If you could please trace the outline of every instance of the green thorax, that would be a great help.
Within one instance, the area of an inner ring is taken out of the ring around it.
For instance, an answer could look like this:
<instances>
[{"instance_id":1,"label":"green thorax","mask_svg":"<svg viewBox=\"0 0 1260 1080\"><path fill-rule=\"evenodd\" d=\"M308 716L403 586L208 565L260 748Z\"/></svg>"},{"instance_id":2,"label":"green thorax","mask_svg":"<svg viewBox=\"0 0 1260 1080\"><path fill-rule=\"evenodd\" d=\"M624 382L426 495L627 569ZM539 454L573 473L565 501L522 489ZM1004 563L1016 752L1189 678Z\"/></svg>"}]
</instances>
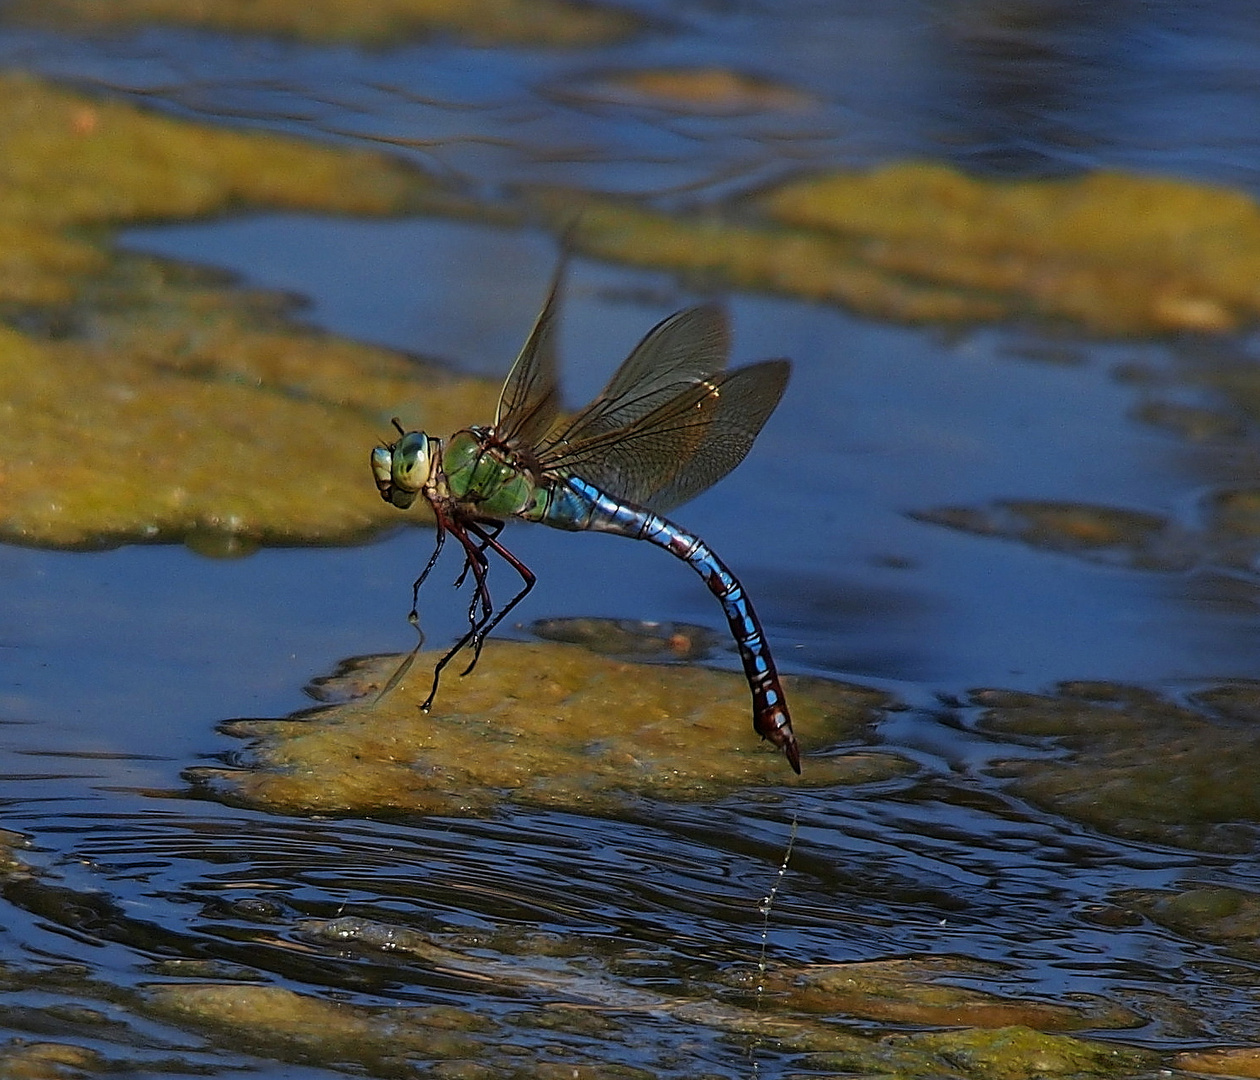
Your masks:
<instances>
[{"instance_id":1,"label":"green thorax","mask_svg":"<svg viewBox=\"0 0 1260 1080\"><path fill-rule=\"evenodd\" d=\"M528 518L538 518L548 501L547 492L536 483L526 469L515 463L508 451L487 445L487 434L477 429L459 431L451 437L442 455L443 469L450 494L457 500L474 506L478 513L491 517L518 516Z\"/></svg>"}]
</instances>

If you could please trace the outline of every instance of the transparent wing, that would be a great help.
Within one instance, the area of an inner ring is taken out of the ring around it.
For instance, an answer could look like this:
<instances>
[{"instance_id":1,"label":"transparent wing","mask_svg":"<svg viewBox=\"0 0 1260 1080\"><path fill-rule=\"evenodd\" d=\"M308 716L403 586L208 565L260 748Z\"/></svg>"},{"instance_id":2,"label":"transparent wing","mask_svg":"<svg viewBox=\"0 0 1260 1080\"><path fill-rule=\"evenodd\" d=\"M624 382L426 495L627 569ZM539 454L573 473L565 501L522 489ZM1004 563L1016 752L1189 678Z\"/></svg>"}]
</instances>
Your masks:
<instances>
[{"instance_id":1,"label":"transparent wing","mask_svg":"<svg viewBox=\"0 0 1260 1080\"><path fill-rule=\"evenodd\" d=\"M719 371L698 381L677 380L660 386L649 373L642 384L651 387L645 394L635 394L632 386L618 396L624 403L601 412L566 434L570 437L554 441L538 459L546 472L556 476L578 476L615 498L663 512L690 499L722 478L744 458L761 429L781 398L791 369L787 360L762 362L732 371ZM609 418L631 418L622 425L608 428ZM654 407L644 413L638 403L648 399Z\"/></svg>"},{"instance_id":2,"label":"transparent wing","mask_svg":"<svg viewBox=\"0 0 1260 1080\"><path fill-rule=\"evenodd\" d=\"M561 298L561 284L568 258L562 257L555 271L546 301L518 357L510 370L500 395L494 426L495 434L505 441L532 448L554 427L559 413L560 400L557 370L557 316Z\"/></svg>"},{"instance_id":3,"label":"transparent wing","mask_svg":"<svg viewBox=\"0 0 1260 1080\"><path fill-rule=\"evenodd\" d=\"M691 385L700 383L725 367L729 348L729 333L724 313L715 305L704 305L679 312L662 321L647 334L619 367L601 394L537 448L544 457L552 448L567 444L573 445L610 431L628 426L674 397Z\"/></svg>"}]
</instances>

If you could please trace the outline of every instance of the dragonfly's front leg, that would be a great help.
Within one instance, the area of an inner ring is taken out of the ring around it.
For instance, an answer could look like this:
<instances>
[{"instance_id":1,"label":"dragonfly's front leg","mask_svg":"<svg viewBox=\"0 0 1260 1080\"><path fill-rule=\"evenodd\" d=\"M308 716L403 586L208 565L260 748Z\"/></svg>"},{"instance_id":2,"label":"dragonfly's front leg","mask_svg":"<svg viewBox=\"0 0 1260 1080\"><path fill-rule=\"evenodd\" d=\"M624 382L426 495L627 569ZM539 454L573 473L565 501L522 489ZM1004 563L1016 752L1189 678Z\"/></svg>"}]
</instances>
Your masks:
<instances>
[{"instance_id":1,"label":"dragonfly's front leg","mask_svg":"<svg viewBox=\"0 0 1260 1080\"><path fill-rule=\"evenodd\" d=\"M420 589L437 562L443 547L446 535L446 525L439 514L436 521L436 536L435 547L423 571L413 583L413 603L409 618L413 625L418 621L418 594Z\"/></svg>"},{"instance_id":2,"label":"dragonfly's front leg","mask_svg":"<svg viewBox=\"0 0 1260 1080\"><path fill-rule=\"evenodd\" d=\"M423 647L425 639L424 634L419 625L418 604L418 593L425 580L437 562L443 546L446 534L446 525L440 515L436 522L436 536L435 547L425 568L413 584L413 604L407 620L416 628L418 635L417 644L403 660L378 694L376 700L379 701L388 695L402 680L408 672Z\"/></svg>"}]
</instances>

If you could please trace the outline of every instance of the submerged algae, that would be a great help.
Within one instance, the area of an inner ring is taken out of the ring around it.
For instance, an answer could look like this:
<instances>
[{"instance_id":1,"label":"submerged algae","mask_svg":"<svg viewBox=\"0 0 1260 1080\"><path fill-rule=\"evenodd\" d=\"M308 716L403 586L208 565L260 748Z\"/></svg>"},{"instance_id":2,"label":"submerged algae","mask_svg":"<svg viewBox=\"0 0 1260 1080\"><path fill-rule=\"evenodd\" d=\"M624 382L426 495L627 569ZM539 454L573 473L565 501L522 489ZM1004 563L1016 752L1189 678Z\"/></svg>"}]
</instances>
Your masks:
<instances>
[{"instance_id":1,"label":"submerged algae","mask_svg":"<svg viewBox=\"0 0 1260 1080\"><path fill-rule=\"evenodd\" d=\"M1127 508L1051 500L1000 500L981 506L947 506L909 513L913 519L981 536L1019 541L1035 548L1070 554L1084 560L1151 572L1224 571L1237 578L1254 578L1260 555L1260 489L1243 487L1217 489L1204 497L1192 522L1183 523L1171 517Z\"/></svg>"},{"instance_id":2,"label":"submerged algae","mask_svg":"<svg viewBox=\"0 0 1260 1080\"><path fill-rule=\"evenodd\" d=\"M410 679L380 700L376 695L398 666L398 656L352 661L318 691L343 702L286 720L241 720L224 726L227 734L250 740L247 770L193 769L185 775L226 800L281 812L377 813L382 812L485 813L506 802L600 812L625 808L639 798L710 799L743 787L789 782L782 759L752 731L746 681L739 675L693 667L645 667L595 655L576 646L488 641L478 669L466 678L447 678L431 714L421 713L417 704L428 690L429 672L438 654L423 654ZM894 703L875 691L820 680L784 679L804 744L818 746L854 737ZM815 785L872 781L908 771L908 762L885 753L859 752L809 758L804 782Z\"/></svg>"},{"instance_id":3,"label":"submerged algae","mask_svg":"<svg viewBox=\"0 0 1260 1080\"><path fill-rule=\"evenodd\" d=\"M994 690L975 691L974 702L983 708L981 730L1053 743L1069 753L1006 760L993 767L996 774L1010 779L1016 792L1029 801L1113 835L1218 852L1254 852L1260 835L1260 795L1253 780L1260 767L1260 736L1252 728L1135 687L1109 683L1065 683L1054 696ZM1243 698L1260 703L1260 689L1233 685L1205 690L1199 699L1210 704L1216 690L1228 690L1227 698L1237 708Z\"/></svg>"},{"instance_id":4,"label":"submerged algae","mask_svg":"<svg viewBox=\"0 0 1260 1080\"><path fill-rule=\"evenodd\" d=\"M431 34L451 34L482 45L496 44L577 47L610 44L625 39L640 27L640 20L628 11L569 0L306 0L298 5L287 0L217 0L213 3L191 3L181 0L20 0L11 5L11 17L81 28L86 25L126 28L151 23L188 26L229 33L287 35L315 43L351 43L363 45L388 45Z\"/></svg>"},{"instance_id":5,"label":"submerged algae","mask_svg":"<svg viewBox=\"0 0 1260 1080\"><path fill-rule=\"evenodd\" d=\"M628 200L573 192L539 191L534 198L559 220L582 210L574 238L579 249L641 265L667 266L688 274L716 277L726 283L842 304L871 316L913 321L990 321L1024 317L1072 321L1099 333L1121 335L1232 331L1260 316L1260 206L1242 192L1172 179L1103 172L1069 180L997 181L974 178L942 165L910 162L862 172L840 172L784 183L742 203L673 216Z\"/></svg>"},{"instance_id":6,"label":"submerged algae","mask_svg":"<svg viewBox=\"0 0 1260 1080\"><path fill-rule=\"evenodd\" d=\"M74 93L26 77L0 74L0 136L7 149L0 170L0 310L16 327L56 327L41 337L0 326L0 538L14 542L74 547L223 535L233 544L343 541L395 523L365 479L364 449L388 433L387 416L400 409L441 430L457 428L492 407L489 385L446 376L387 351L316 334L289 321L284 301L234 289L206 276L110 249L110 227L124 222L200 215L249 206L379 215L430 206L444 198L422 174L381 155L322 147L276 136L211 129Z\"/></svg>"},{"instance_id":7,"label":"submerged algae","mask_svg":"<svg viewBox=\"0 0 1260 1080\"><path fill-rule=\"evenodd\" d=\"M1005 972L997 965L963 960L956 957L917 957L913 959L774 967L757 978L781 1007L808 1013L851 1016L887 1023L980 1028L1029 1027L1043 1032L1142 1026L1142 1018L1102 998L1077 998L1071 1006L1032 999L1023 999L951 984L943 980L954 978L1000 978Z\"/></svg>"},{"instance_id":8,"label":"submerged algae","mask_svg":"<svg viewBox=\"0 0 1260 1080\"><path fill-rule=\"evenodd\" d=\"M1028 1080L1043 1076L1125 1075L1153 1070L1158 1060L1155 1054L1122 1046L1044 1033L1020 1025L990 1031L966 1030L920 1033L905 1037L904 1042L920 1050L933 1053L948 1061L959 1074L984 1080Z\"/></svg>"},{"instance_id":9,"label":"submerged algae","mask_svg":"<svg viewBox=\"0 0 1260 1080\"><path fill-rule=\"evenodd\" d=\"M1040 1076L1129 1075L1161 1064L1153 1053L1046 1032L1131 1026L1139 1019L1101 998L1073 993L1054 1003L1003 995L1014 974L1002 965L928 954L909 961L842 963L767 963L747 933L711 949L697 950L693 939L617 926L577 932L518 918L459 920L445 929L428 903L416 904L424 863L394 865L388 852L378 853L395 885L347 904L258 889L286 860L257 875L225 873L208 836L236 845L238 822L219 829L178 831L177 849L216 884L171 894L199 914L156 935L153 905L119 901L117 875L87 861L88 879L76 885L40 870L23 871L7 897L48 924L139 950L141 983L126 963L92 975L83 966L42 962L0 964L0 985L13 996L35 993L35 1003L10 1010L23 1031L65 1033L61 1045L12 1043L0 1049L0 1068L35 1077L100 1073L218 1073L241 1053L332 1070L339 1075L512 1077L549 1075L624 1076L696 1076L696 1060L761 1052L798 1055L799 1068L879 1075L1018 1080ZM319 826L301 836L286 882L312 886L311 845L321 846ZM320 865L340 882L362 841L345 835ZM301 991L276 980L303 970L318 973L322 991ZM201 1046L154 1023L207 1036ZM348 906L380 915L333 914Z\"/></svg>"},{"instance_id":10,"label":"submerged algae","mask_svg":"<svg viewBox=\"0 0 1260 1080\"><path fill-rule=\"evenodd\" d=\"M103 1055L91 1049L68 1043L14 1041L0 1048L0 1074L8 1080L68 1080L89 1075L106 1073L108 1064Z\"/></svg>"},{"instance_id":11,"label":"submerged algae","mask_svg":"<svg viewBox=\"0 0 1260 1080\"><path fill-rule=\"evenodd\" d=\"M1260 958L1260 894L1236 888L1213 885L1197 885L1178 891L1136 890L1120 894L1116 899L1128 909L1135 910L1155 922L1196 940L1222 945L1224 952L1253 961Z\"/></svg>"},{"instance_id":12,"label":"submerged algae","mask_svg":"<svg viewBox=\"0 0 1260 1080\"><path fill-rule=\"evenodd\" d=\"M477 1057L482 1046L470 1033L484 1029L490 1023L473 1013L446 1007L366 1007L326 1001L277 986L250 984L176 983L152 986L141 1007L161 1018L227 1032L255 1053L262 1052L284 1060L329 1063L349 1060L370 1067L376 1075L411 1075L408 1058L443 1059Z\"/></svg>"},{"instance_id":13,"label":"submerged algae","mask_svg":"<svg viewBox=\"0 0 1260 1080\"><path fill-rule=\"evenodd\" d=\"M375 1007L329 1002L276 987L211 984L167 984L150 990L147 1007L165 1017L239 1035L249 1045L291 1060L343 1059L386 1068L417 1058L445 1060L468 1055L490 1076L517 1075L514 1058L498 1054L504 1036L532 1031L599 1039L604 1045L634 1044L642 1055L674 1055L673 1036L662 1038L662 1022L775 1042L782 1049L832 1061L840 1054L854 1072L879 1072L894 1064L902 1075L1004 1077L1111 1073L1156 1062L1155 1054L1038 1032L1020 1024L997 1029L877 1036L855 1030L846 1007L860 998L852 993L829 1000L819 988L810 1009L776 991L739 1005L724 1001L731 979L719 973L715 982L694 968L684 982L654 978L649 986L617 974L619 955L631 950L617 938L588 941L505 929L503 935L431 933L352 916L312 921L301 926L302 938L316 948L331 946L387 955L392 963L421 964L477 986L479 995L500 994L517 1001L522 991L541 1001L542 1008L518 1009L493 1019L455 1007ZM578 1075L631 1075L625 1065L611 1064L605 1073L580 1043L563 1052ZM774 987L811 976L812 966L771 968ZM907 983L935 976L925 970L886 975L914 993ZM906 1023L938 1023L940 1013L907 1011ZM659 1034L645 1040L638 1016L650 1017ZM937 985L938 995L967 996L968 992ZM934 975L948 974L952 962L941 958Z\"/></svg>"},{"instance_id":14,"label":"submerged algae","mask_svg":"<svg viewBox=\"0 0 1260 1080\"><path fill-rule=\"evenodd\" d=\"M642 69L617 72L586 80L569 82L552 92L561 99L638 108L650 108L683 114L727 116L767 111L800 109L811 101L805 94L780 84L726 69L709 67Z\"/></svg>"},{"instance_id":15,"label":"submerged algae","mask_svg":"<svg viewBox=\"0 0 1260 1080\"><path fill-rule=\"evenodd\" d=\"M1194 1073L1242 1078L1260 1078L1260 1048L1252 1047L1234 1048L1216 1050L1198 1051L1181 1054L1172 1062L1176 1068Z\"/></svg>"},{"instance_id":16,"label":"submerged algae","mask_svg":"<svg viewBox=\"0 0 1260 1080\"><path fill-rule=\"evenodd\" d=\"M577 1009L519 1010L494 1022L457 1007L369 1006L323 1000L274 986L214 984L167 984L150 990L145 1008L157 1016L231 1035L254 1051L308 1063L351 1062L382 1075L426 1075L433 1062L463 1062L478 1077L520 1077L520 1052L512 1053L512 1042L534 1028L547 1033L553 1045L531 1052L529 1076L632 1077L674 1074L671 1066L649 1071L591 1055L590 1037L614 1045L631 1040L627 1031L594 1022ZM1121 1075L1157 1066L1156 1054L1013 1026L992 1031L974 1029L873 1038L816 1019L675 997L624 987L625 997L599 1006L627 1017L643 1012L687 1025L778 1042L783 1049L810 1055L806 1062L817 1067L839 1067L855 1073L1010 1080L1052 1076ZM443 950L442 967L449 963L499 992L526 988L565 1000L565 974L536 968L539 982L531 985L528 966L513 967ZM671 1062L678 1052L656 1037L645 1043L641 1025L634 1026L638 1060L664 1053ZM592 976L572 977L579 1001ZM579 1042L568 1047L561 1040L569 1033Z\"/></svg>"},{"instance_id":17,"label":"submerged algae","mask_svg":"<svg viewBox=\"0 0 1260 1080\"><path fill-rule=\"evenodd\" d=\"M910 513L913 519L978 535L1018 540L1034 547L1069 553L1089 560L1152 570L1171 571L1184 570L1207 555L1208 538L1178 527L1176 523L1160 515L1120 508L1052 500L1000 500L984 507L948 506Z\"/></svg>"},{"instance_id":18,"label":"submerged algae","mask_svg":"<svg viewBox=\"0 0 1260 1080\"><path fill-rule=\"evenodd\" d=\"M984 292L1002 299L1011 314L1025 313L1078 320L1103 332L1229 331L1260 314L1260 207L1243 192L1173 179L1101 171L1073 179L1006 182L976 179L942 165L901 163L863 173L837 174L788 183L766 195L763 205L774 220L841 236L860 246L860 257L876 268L912 279Z\"/></svg>"}]
</instances>

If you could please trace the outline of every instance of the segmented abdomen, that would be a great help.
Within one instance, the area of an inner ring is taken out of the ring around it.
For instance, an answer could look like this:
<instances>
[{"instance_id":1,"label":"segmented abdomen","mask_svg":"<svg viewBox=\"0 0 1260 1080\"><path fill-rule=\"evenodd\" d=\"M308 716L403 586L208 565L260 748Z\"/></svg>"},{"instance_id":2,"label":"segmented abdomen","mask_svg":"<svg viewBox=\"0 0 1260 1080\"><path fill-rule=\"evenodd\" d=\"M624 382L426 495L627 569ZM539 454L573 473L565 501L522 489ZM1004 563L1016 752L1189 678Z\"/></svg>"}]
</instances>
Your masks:
<instances>
[{"instance_id":1,"label":"segmented abdomen","mask_svg":"<svg viewBox=\"0 0 1260 1080\"><path fill-rule=\"evenodd\" d=\"M577 477L555 483L538 515L527 515L545 524L569 530L587 530L611 532L657 544L693 567L722 605L736 642L753 698L755 731L782 749L796 773L800 773L799 749L776 669L756 613L740 582L703 540L653 512L614 499Z\"/></svg>"}]
</instances>

